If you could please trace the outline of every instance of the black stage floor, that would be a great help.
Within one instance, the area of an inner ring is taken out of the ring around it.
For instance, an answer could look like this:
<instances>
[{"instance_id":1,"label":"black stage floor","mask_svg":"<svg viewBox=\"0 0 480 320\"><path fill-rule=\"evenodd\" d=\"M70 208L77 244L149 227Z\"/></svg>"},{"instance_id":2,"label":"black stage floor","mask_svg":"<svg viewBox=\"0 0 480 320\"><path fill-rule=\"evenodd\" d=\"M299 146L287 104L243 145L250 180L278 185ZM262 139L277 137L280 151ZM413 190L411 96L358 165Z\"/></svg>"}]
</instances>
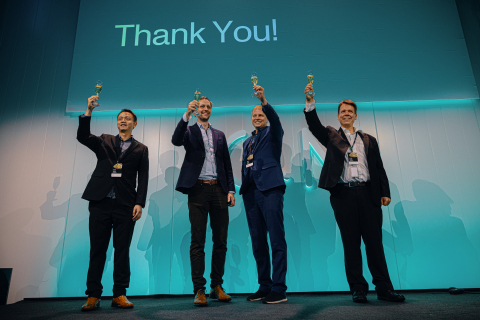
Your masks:
<instances>
[{"instance_id":1,"label":"black stage floor","mask_svg":"<svg viewBox=\"0 0 480 320\"><path fill-rule=\"evenodd\" d=\"M274 319L370 319L480 319L480 295L474 294L451 295L446 292L405 292L406 303L390 303L376 300L376 296L373 292L368 295L369 300L368 304L356 304L351 301L351 296L347 294L288 294L288 302L274 305L266 305L259 302L246 302L246 295L232 295L232 302L226 303L210 300L208 306L202 308L193 306L193 296L133 297L129 298L134 304L134 309L124 310L115 309L110 306L111 300L106 298L102 300L101 308L92 312L81 312L80 309L85 300L71 299L60 300L56 299L31 299L0 307L0 319L179 319L240 319L244 320L253 319L269 320Z\"/></svg>"}]
</instances>

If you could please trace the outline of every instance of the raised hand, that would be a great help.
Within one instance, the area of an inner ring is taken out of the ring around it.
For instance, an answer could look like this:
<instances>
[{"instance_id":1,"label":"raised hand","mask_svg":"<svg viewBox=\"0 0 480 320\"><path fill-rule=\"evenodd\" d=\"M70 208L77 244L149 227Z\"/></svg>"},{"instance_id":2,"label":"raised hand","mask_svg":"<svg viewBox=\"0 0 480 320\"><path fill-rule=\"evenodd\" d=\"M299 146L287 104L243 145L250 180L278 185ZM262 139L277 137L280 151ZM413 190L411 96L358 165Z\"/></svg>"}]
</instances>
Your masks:
<instances>
[{"instance_id":1,"label":"raised hand","mask_svg":"<svg viewBox=\"0 0 480 320\"><path fill-rule=\"evenodd\" d=\"M307 102L312 102L314 101L313 97L308 95L309 92L313 92L314 90L313 91L313 86L310 82L305 88L305 90L304 91Z\"/></svg>"},{"instance_id":2,"label":"raised hand","mask_svg":"<svg viewBox=\"0 0 480 320\"><path fill-rule=\"evenodd\" d=\"M254 84L253 89L255 91L255 95L260 101L262 105L265 105L267 101L266 101L265 97L264 88L260 86Z\"/></svg>"},{"instance_id":3,"label":"raised hand","mask_svg":"<svg viewBox=\"0 0 480 320\"><path fill-rule=\"evenodd\" d=\"M95 107L97 107L99 104L97 102L99 98L99 96L97 95L95 95L88 98L88 102L87 109L85 113L86 116L91 116L91 114Z\"/></svg>"},{"instance_id":4,"label":"raised hand","mask_svg":"<svg viewBox=\"0 0 480 320\"><path fill-rule=\"evenodd\" d=\"M187 115L187 119L189 119L192 113L196 111L198 107L199 103L198 101L194 100L188 104L188 105L186 113Z\"/></svg>"}]
</instances>

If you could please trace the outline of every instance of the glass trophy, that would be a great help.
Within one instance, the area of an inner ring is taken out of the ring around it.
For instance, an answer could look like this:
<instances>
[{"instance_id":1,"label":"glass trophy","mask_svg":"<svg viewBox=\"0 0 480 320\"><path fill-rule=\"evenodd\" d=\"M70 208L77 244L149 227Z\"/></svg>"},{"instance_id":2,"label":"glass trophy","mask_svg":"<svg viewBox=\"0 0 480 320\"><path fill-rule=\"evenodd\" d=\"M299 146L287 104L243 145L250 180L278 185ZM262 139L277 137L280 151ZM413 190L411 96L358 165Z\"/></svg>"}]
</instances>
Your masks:
<instances>
[{"instance_id":1,"label":"glass trophy","mask_svg":"<svg viewBox=\"0 0 480 320\"><path fill-rule=\"evenodd\" d=\"M97 81L95 87L95 92L97 95L97 96L101 93L102 89L102 81L98 80ZM95 107L98 107L100 104L99 103L95 101L92 105Z\"/></svg>"},{"instance_id":2,"label":"glass trophy","mask_svg":"<svg viewBox=\"0 0 480 320\"><path fill-rule=\"evenodd\" d=\"M258 81L258 78L256 72L253 72L251 75L251 82L254 84L252 85L257 85ZM251 95L253 96L257 96L257 93L255 92Z\"/></svg>"},{"instance_id":3,"label":"glass trophy","mask_svg":"<svg viewBox=\"0 0 480 320\"><path fill-rule=\"evenodd\" d=\"M307 75L307 80L309 84L313 84L314 80L314 76L312 71L310 71ZM314 91L312 90L313 91L310 91L306 94L310 97L313 98L315 95Z\"/></svg>"},{"instance_id":4,"label":"glass trophy","mask_svg":"<svg viewBox=\"0 0 480 320\"><path fill-rule=\"evenodd\" d=\"M194 100L198 102L200 100L201 94L200 90L197 88L194 94ZM196 109L196 111L192 113L192 114L196 116L200 115L200 114Z\"/></svg>"}]
</instances>

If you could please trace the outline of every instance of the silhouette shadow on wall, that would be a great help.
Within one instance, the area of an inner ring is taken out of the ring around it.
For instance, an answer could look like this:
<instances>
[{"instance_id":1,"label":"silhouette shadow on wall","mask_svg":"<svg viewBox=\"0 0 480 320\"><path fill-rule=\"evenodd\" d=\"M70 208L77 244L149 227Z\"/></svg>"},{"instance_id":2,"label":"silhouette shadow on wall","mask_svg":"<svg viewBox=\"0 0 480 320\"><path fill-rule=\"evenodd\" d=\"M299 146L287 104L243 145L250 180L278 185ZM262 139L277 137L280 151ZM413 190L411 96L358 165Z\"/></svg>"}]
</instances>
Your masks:
<instances>
[{"instance_id":1,"label":"silhouette shadow on wall","mask_svg":"<svg viewBox=\"0 0 480 320\"><path fill-rule=\"evenodd\" d=\"M389 230L382 229L382 234L384 247L389 249L397 255L397 264L399 276L402 282L407 282L408 261L414 250L410 226L405 215L405 212L402 201L400 201L400 196L397 185L390 181L389 182L390 190L392 202L395 203L393 209L395 220L391 219L391 226L393 231L393 235ZM389 270L391 277L394 270ZM404 288L403 283L400 288Z\"/></svg>"},{"instance_id":2,"label":"silhouette shadow on wall","mask_svg":"<svg viewBox=\"0 0 480 320\"><path fill-rule=\"evenodd\" d=\"M44 279L48 266L47 258L43 251L51 249L52 243L50 238L29 233L27 227L34 216L34 211L30 208L21 208L0 218L0 225L5 226L9 229L0 233L0 241L3 243L9 243L9 246L5 246L1 254L3 263L9 262L9 267L14 262L11 281L24 283L27 278L29 284L13 292L12 286L10 292L11 297L15 294L15 301L21 300L25 297L34 297L38 296L41 283L46 280ZM25 279L20 280L16 279L17 275ZM35 261L35 265L31 265L31 261ZM16 239L13 244L12 239Z\"/></svg>"},{"instance_id":3,"label":"silhouette shadow on wall","mask_svg":"<svg viewBox=\"0 0 480 320\"><path fill-rule=\"evenodd\" d=\"M85 294L86 286L86 279L88 268L90 247L88 225L89 218L88 201L81 198L81 194L74 194L66 201L58 205L54 205L57 189L60 184L60 177L56 177L53 184L53 190L47 193L46 201L40 207L41 215L43 220L54 220L61 219L65 221L66 227L55 248L49 261L51 266L57 269L57 296L61 297L82 296ZM109 278L105 277L101 280L107 293L113 286L113 280ZM110 262L113 250L112 240L111 239L107 253L107 258L104 271ZM87 181L91 178L91 173L89 173Z\"/></svg>"},{"instance_id":4,"label":"silhouette shadow on wall","mask_svg":"<svg viewBox=\"0 0 480 320\"><path fill-rule=\"evenodd\" d=\"M402 241L396 241L395 247L405 252L411 252L410 257L406 258L405 266L409 260L409 268L404 271L402 276L408 287L423 288L432 288L456 286L460 285L466 287L473 283L479 283L480 279L479 271L480 267L478 254L468 238L463 221L459 218L452 216L452 208L453 200L437 185L429 181L417 179L412 184L412 188L416 201L405 200L395 206L395 215L399 214L400 218L396 221L402 221L401 214L404 210L406 219L410 222L412 245L408 241L408 237L404 236ZM452 283L453 279L458 279L457 273L462 273L463 284ZM404 229L400 228L398 236L407 234Z\"/></svg>"}]
</instances>

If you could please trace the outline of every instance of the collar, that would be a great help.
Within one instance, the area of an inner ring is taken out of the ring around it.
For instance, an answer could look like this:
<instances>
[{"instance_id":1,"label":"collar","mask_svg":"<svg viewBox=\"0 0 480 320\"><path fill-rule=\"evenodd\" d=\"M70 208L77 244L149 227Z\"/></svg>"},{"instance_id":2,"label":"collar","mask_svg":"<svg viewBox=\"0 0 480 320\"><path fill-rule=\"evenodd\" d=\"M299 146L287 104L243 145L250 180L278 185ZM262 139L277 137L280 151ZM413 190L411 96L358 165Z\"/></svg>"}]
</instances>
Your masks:
<instances>
[{"instance_id":1,"label":"collar","mask_svg":"<svg viewBox=\"0 0 480 320\"><path fill-rule=\"evenodd\" d=\"M117 135L120 140L120 142L124 142L125 143L131 141L129 142L133 142L133 135L131 135L131 137L129 139L125 140L123 140L119 134Z\"/></svg>"},{"instance_id":2,"label":"collar","mask_svg":"<svg viewBox=\"0 0 480 320\"><path fill-rule=\"evenodd\" d=\"M203 125L198 122L195 123L200 127L198 128L206 130L213 128L212 127L210 123L208 123L209 125L207 129L204 128Z\"/></svg>"},{"instance_id":3,"label":"collar","mask_svg":"<svg viewBox=\"0 0 480 320\"><path fill-rule=\"evenodd\" d=\"M259 132L263 132L268 126L264 126L266 127L263 127L259 129L258 130ZM252 136L257 134L256 131L257 129L253 130L255 131L252 131Z\"/></svg>"},{"instance_id":4,"label":"collar","mask_svg":"<svg viewBox=\"0 0 480 320\"><path fill-rule=\"evenodd\" d=\"M353 134L353 133L349 133L351 132L347 129L343 127L340 127L343 131L345 134L345 135L349 134L349 135ZM354 127L354 133L361 133L362 133L362 129L359 127Z\"/></svg>"}]
</instances>

